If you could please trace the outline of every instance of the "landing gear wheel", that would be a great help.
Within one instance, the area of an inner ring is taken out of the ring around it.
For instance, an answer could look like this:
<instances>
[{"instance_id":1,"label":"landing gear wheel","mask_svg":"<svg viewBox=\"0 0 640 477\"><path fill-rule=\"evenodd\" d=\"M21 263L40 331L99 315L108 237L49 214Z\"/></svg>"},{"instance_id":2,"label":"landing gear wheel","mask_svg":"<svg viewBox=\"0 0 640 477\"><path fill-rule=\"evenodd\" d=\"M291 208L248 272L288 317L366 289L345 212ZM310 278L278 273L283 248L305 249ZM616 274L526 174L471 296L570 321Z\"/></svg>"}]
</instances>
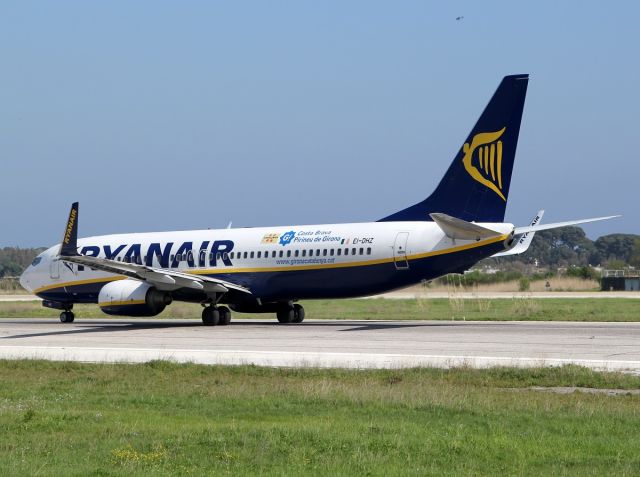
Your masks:
<instances>
[{"instance_id":1,"label":"landing gear wheel","mask_svg":"<svg viewBox=\"0 0 640 477\"><path fill-rule=\"evenodd\" d=\"M71 311L63 311L60 315L60 321L63 323L71 323L73 322L75 317L73 312Z\"/></svg>"},{"instance_id":2,"label":"landing gear wheel","mask_svg":"<svg viewBox=\"0 0 640 477\"><path fill-rule=\"evenodd\" d=\"M283 309L282 309L277 312L277 318L279 322L279 323L286 324L293 323L295 318L295 312L293 307L288 307Z\"/></svg>"},{"instance_id":3,"label":"landing gear wheel","mask_svg":"<svg viewBox=\"0 0 640 477\"><path fill-rule=\"evenodd\" d=\"M229 324L231 320L231 311L225 306L220 306L219 308L218 306L219 316L219 321L218 325L225 326Z\"/></svg>"},{"instance_id":4,"label":"landing gear wheel","mask_svg":"<svg viewBox=\"0 0 640 477\"><path fill-rule=\"evenodd\" d=\"M219 323L220 317L219 311L216 307L208 306L203 309L202 314L202 321L205 326L215 326Z\"/></svg>"},{"instance_id":5,"label":"landing gear wheel","mask_svg":"<svg viewBox=\"0 0 640 477\"><path fill-rule=\"evenodd\" d=\"M302 323L305 317L305 311L302 305L296 304L293 305L294 313L294 318L293 323Z\"/></svg>"}]
</instances>

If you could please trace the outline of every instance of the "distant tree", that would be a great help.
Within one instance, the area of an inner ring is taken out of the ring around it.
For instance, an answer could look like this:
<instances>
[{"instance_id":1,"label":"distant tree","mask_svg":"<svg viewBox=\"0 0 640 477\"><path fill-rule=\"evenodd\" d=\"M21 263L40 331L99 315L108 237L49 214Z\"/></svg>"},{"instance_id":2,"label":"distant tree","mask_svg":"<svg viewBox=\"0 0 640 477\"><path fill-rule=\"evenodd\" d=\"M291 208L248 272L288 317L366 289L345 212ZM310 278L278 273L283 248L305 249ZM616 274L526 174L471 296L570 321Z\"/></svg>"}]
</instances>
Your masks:
<instances>
[{"instance_id":1,"label":"distant tree","mask_svg":"<svg viewBox=\"0 0 640 477\"><path fill-rule=\"evenodd\" d=\"M538 232L535 236L529 250L521 256L521 260L538 260L539 265L555 268L572 265L577 265L581 266L589 264L589 257L595 250L593 242L587 238L583 230L578 227L564 227L566 228L555 229Z\"/></svg>"},{"instance_id":2,"label":"distant tree","mask_svg":"<svg viewBox=\"0 0 640 477\"><path fill-rule=\"evenodd\" d=\"M611 270L621 270L626 268L627 267L627 263L625 261L617 259L612 259L605 262L604 265L605 268Z\"/></svg>"},{"instance_id":3,"label":"distant tree","mask_svg":"<svg viewBox=\"0 0 640 477\"><path fill-rule=\"evenodd\" d=\"M30 248L6 247L0 249L0 277L11 276L19 276L25 268L32 262L33 258L43 251L45 248Z\"/></svg>"},{"instance_id":4,"label":"distant tree","mask_svg":"<svg viewBox=\"0 0 640 477\"><path fill-rule=\"evenodd\" d=\"M635 249L636 243L639 237L632 234L610 234L599 238L594 242L596 250L593 256L593 263L602 263L614 260L619 260L629 264Z\"/></svg>"},{"instance_id":5,"label":"distant tree","mask_svg":"<svg viewBox=\"0 0 640 477\"><path fill-rule=\"evenodd\" d=\"M634 246L629 260L629 264L637 268L640 268L640 237L636 238L634 242Z\"/></svg>"},{"instance_id":6,"label":"distant tree","mask_svg":"<svg viewBox=\"0 0 640 477\"><path fill-rule=\"evenodd\" d=\"M484 262L507 270L516 269L525 271L525 265L530 265L536 262L540 266L554 270L560 267L568 267L573 266L580 267L604 264L612 260L620 260L626 264L636 263L640 268L640 236L629 234L613 234L601 237L594 242L589 239L580 227L567 227L565 228L541 231L536 234L528 251L523 254L499 259L488 259Z\"/></svg>"}]
</instances>

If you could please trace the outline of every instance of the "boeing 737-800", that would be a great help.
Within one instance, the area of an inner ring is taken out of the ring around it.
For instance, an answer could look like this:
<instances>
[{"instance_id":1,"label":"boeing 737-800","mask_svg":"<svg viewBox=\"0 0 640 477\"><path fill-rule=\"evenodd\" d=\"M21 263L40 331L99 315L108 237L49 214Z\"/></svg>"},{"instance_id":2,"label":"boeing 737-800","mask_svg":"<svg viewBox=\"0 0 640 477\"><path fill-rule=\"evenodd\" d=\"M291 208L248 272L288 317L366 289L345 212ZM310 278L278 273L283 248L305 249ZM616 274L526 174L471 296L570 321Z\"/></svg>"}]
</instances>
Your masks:
<instances>
[{"instance_id":1,"label":"boeing 737-800","mask_svg":"<svg viewBox=\"0 0 640 477\"><path fill-rule=\"evenodd\" d=\"M377 294L435 278L448 273L462 273L484 258L524 252L536 231L606 219L607 217L540 225L541 211L530 226L518 227L503 222L504 218L529 75L513 75L504 78L434 192L425 200L374 222L108 235L77 239L79 203L72 204L62 243L39 254L21 276L21 285L42 298L44 306L61 310L60 321L74 321L73 305L77 303L96 303L106 314L126 316L155 316L175 300L203 304L202 320L205 325L227 325L233 311L255 313L275 313L280 323L301 323L305 315L299 300L355 297Z\"/></svg>"}]
</instances>

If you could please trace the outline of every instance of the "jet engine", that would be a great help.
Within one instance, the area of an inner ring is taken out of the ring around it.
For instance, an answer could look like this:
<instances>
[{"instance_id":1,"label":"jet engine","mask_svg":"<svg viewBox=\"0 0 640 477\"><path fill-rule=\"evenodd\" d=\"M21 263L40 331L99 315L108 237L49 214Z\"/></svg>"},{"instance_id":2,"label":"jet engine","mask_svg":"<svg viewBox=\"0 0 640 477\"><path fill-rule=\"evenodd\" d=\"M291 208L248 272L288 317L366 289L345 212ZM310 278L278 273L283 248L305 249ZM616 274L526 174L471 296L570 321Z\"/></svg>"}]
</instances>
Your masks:
<instances>
[{"instance_id":1,"label":"jet engine","mask_svg":"<svg viewBox=\"0 0 640 477\"><path fill-rule=\"evenodd\" d=\"M171 294L159 290L147 283L135 280L125 279L107 283L100 291L98 300L98 304L104 313L111 315L126 316L154 316L162 312L168 304L172 302Z\"/></svg>"}]
</instances>

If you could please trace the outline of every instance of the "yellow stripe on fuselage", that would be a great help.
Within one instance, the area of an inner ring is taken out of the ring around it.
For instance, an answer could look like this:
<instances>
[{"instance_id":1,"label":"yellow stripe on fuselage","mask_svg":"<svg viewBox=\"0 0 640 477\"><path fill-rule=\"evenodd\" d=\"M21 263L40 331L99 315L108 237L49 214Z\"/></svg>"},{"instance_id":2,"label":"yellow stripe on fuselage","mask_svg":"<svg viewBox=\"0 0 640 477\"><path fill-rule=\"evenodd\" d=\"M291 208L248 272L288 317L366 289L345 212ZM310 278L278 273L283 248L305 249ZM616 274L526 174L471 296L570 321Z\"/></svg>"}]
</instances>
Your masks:
<instances>
[{"instance_id":1,"label":"yellow stripe on fuselage","mask_svg":"<svg viewBox=\"0 0 640 477\"><path fill-rule=\"evenodd\" d=\"M122 301L102 302L98 303L98 306L102 308L107 307L118 306L137 305L146 304L146 300L131 300L129 301Z\"/></svg>"},{"instance_id":2,"label":"yellow stripe on fuselage","mask_svg":"<svg viewBox=\"0 0 640 477\"><path fill-rule=\"evenodd\" d=\"M188 273L196 275L204 274L209 275L243 273L270 272L281 272L326 269L358 267L403 261L402 259L398 260L393 257L388 257L383 259L379 259L349 262L325 264L299 265L271 267L231 268L215 268L192 270L178 270L183 273ZM464 245L417 254L409 255L405 258L409 261L458 252L496 243L507 239L511 234L505 234L500 236ZM94 279L82 280L49 285L40 288L34 291L35 294L52 289L94 283L108 282L125 279L128 277L119 275L113 277ZM291 260L303 260L303 258L297 257L286 257L281 260L293 259Z\"/></svg>"},{"instance_id":3,"label":"yellow stripe on fuselage","mask_svg":"<svg viewBox=\"0 0 640 477\"><path fill-rule=\"evenodd\" d=\"M124 276L116 275L118 276L99 278L82 280L49 285L36 289L33 293L37 294L41 292L57 288L62 288L68 286L75 286L94 283L105 283L125 279L128 277Z\"/></svg>"}]
</instances>

